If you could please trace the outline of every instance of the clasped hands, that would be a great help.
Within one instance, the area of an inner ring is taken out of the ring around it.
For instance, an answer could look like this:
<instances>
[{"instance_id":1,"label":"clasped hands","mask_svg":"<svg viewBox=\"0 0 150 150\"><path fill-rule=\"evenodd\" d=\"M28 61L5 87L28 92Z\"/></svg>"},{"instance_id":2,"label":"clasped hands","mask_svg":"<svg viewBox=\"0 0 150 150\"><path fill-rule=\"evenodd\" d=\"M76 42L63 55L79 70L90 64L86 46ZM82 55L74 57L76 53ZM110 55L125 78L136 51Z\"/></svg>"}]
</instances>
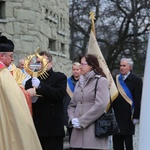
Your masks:
<instances>
[{"instance_id":1,"label":"clasped hands","mask_svg":"<svg viewBox=\"0 0 150 150\"><path fill-rule=\"evenodd\" d=\"M74 128L82 129L80 128L82 128L80 123L78 119L79 118L73 118L71 121L72 124Z\"/></svg>"},{"instance_id":2,"label":"clasped hands","mask_svg":"<svg viewBox=\"0 0 150 150\"><path fill-rule=\"evenodd\" d=\"M32 103L35 103L37 100L39 95L36 94L36 92L35 88L38 88L40 84L40 80L38 78L34 77L33 77L31 81L33 88L31 88L27 90L31 97L32 101Z\"/></svg>"}]
</instances>

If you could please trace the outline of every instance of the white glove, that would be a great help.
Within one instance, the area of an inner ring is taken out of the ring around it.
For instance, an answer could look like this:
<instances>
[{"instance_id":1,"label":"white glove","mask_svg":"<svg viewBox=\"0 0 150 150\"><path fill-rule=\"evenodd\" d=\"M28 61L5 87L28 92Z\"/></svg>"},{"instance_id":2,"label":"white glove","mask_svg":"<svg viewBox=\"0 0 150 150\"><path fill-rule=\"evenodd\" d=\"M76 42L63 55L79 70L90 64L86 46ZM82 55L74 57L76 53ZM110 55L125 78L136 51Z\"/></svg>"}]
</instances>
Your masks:
<instances>
[{"instance_id":1,"label":"white glove","mask_svg":"<svg viewBox=\"0 0 150 150\"><path fill-rule=\"evenodd\" d=\"M132 121L134 125L139 123L139 119L133 119Z\"/></svg>"},{"instance_id":2,"label":"white glove","mask_svg":"<svg viewBox=\"0 0 150 150\"><path fill-rule=\"evenodd\" d=\"M33 96L32 98L31 96L32 102L32 103L36 103L36 102L38 98L38 96Z\"/></svg>"},{"instance_id":3,"label":"white glove","mask_svg":"<svg viewBox=\"0 0 150 150\"><path fill-rule=\"evenodd\" d=\"M74 128L78 128L81 129L81 125L78 119L79 118L73 118L71 121Z\"/></svg>"},{"instance_id":4,"label":"white glove","mask_svg":"<svg viewBox=\"0 0 150 150\"><path fill-rule=\"evenodd\" d=\"M40 80L38 78L34 77L33 77L31 81L32 82L32 86L36 88L38 88L40 83Z\"/></svg>"}]
</instances>

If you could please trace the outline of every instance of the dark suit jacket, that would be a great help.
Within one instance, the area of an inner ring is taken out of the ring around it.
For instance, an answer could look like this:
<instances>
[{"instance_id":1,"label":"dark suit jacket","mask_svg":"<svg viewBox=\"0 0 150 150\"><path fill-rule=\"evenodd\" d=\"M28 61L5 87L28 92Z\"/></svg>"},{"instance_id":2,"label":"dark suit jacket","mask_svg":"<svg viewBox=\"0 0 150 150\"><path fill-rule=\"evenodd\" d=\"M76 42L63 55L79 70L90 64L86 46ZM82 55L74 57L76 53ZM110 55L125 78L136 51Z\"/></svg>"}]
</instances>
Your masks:
<instances>
[{"instance_id":1,"label":"dark suit jacket","mask_svg":"<svg viewBox=\"0 0 150 150\"><path fill-rule=\"evenodd\" d=\"M65 133L64 134L64 129L63 110L63 99L65 95L66 91L66 88L67 78L64 74L59 72L54 72L52 69L47 72L49 75L50 76L46 79L41 79L39 76L40 81L41 81L40 85L38 89L36 89L37 94L42 95L42 97L39 97L36 103L33 103L32 107L33 109L33 118L36 129L39 137L64 137ZM32 87L31 80L30 78L26 83L25 88L26 89L28 89Z\"/></svg>"},{"instance_id":2,"label":"dark suit jacket","mask_svg":"<svg viewBox=\"0 0 150 150\"><path fill-rule=\"evenodd\" d=\"M114 100L113 105L117 121L119 125L121 131L120 134L125 135L133 135L135 130L135 127L131 119L131 106L119 93L118 97ZM139 77L131 73L130 73L128 77L124 81L129 89L133 97L134 101L134 110L133 119L139 119L140 113L141 100L142 92L142 79Z\"/></svg>"}]
</instances>

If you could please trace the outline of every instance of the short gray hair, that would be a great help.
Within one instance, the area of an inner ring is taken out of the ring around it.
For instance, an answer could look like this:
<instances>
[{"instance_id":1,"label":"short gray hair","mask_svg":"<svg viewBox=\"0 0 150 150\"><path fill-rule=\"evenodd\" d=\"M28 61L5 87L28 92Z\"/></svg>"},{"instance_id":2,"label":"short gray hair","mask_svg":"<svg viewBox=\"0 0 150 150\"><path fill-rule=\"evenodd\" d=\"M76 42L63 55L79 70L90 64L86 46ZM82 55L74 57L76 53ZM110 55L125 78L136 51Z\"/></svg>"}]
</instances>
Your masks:
<instances>
[{"instance_id":1,"label":"short gray hair","mask_svg":"<svg viewBox=\"0 0 150 150\"><path fill-rule=\"evenodd\" d=\"M130 65L132 69L133 67L134 62L133 62L132 58L123 58L119 61L121 62L122 61L127 61L129 65L129 67Z\"/></svg>"},{"instance_id":2,"label":"short gray hair","mask_svg":"<svg viewBox=\"0 0 150 150\"><path fill-rule=\"evenodd\" d=\"M23 61L25 61L25 59L21 58L23 59L19 59L18 64L19 64Z\"/></svg>"}]
</instances>

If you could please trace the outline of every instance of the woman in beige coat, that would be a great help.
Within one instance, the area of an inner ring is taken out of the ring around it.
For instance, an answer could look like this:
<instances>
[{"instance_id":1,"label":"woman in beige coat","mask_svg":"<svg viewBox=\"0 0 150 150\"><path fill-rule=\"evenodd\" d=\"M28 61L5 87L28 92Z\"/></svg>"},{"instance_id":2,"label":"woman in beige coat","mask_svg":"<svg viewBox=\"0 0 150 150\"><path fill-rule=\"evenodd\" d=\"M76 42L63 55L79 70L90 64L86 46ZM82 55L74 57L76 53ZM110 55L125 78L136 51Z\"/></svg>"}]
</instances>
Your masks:
<instances>
[{"instance_id":1,"label":"woman in beige coat","mask_svg":"<svg viewBox=\"0 0 150 150\"><path fill-rule=\"evenodd\" d=\"M99 64L96 56L90 54L83 56L80 61L81 63L82 74L79 80L76 85L73 98L72 99L69 105L68 109L69 121L69 125L74 127L73 128L72 134L71 136L70 147L75 149L82 150L82 149L87 150L102 150L107 149L109 148L109 144L108 137L100 138L96 138L95 136L94 129L95 131L94 121L100 117L105 111L106 107L109 102L109 87L108 82L102 70L99 66ZM95 96L95 85L98 78L98 80L96 94Z\"/></svg>"}]
</instances>

